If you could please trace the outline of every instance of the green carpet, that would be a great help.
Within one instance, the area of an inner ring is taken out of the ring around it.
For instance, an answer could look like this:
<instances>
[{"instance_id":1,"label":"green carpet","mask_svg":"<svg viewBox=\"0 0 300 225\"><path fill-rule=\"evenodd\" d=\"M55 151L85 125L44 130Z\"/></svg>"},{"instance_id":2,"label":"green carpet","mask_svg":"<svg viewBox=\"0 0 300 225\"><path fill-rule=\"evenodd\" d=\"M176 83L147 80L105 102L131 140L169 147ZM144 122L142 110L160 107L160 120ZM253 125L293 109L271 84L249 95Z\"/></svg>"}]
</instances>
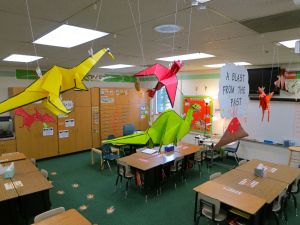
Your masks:
<instances>
[{"instance_id":1,"label":"green carpet","mask_svg":"<svg viewBox=\"0 0 300 225\"><path fill-rule=\"evenodd\" d=\"M90 151L38 161L38 167L48 170L49 174L49 180L53 181L54 188L50 192L50 196L53 208L63 206L67 209L72 208L78 209L82 214L94 224L103 225L180 225L193 225L193 218L194 200L195 194L192 188L208 180L209 175L217 171L226 172L230 166L213 165L209 172L204 165L201 177L199 175L198 168L190 169L186 172L187 178L187 183L182 183L178 180L176 190L172 180L167 181L162 190L162 194L157 196L155 192L149 194L147 204L145 201L145 197L142 191L135 186L134 182L130 185L127 199L124 199L125 189L125 184L115 192L116 166L112 166L113 174L107 169L100 171L99 164L91 165ZM295 217L295 210L291 201L288 202L288 213L289 225L300 225L300 217ZM209 222L202 217L199 224L208 224ZM226 163L233 165L233 163L226 159ZM84 206L88 207L84 211L79 208L85 208ZM300 205L300 198L298 194L298 201ZM112 206L112 212L108 212ZM77 188L72 186L78 184ZM276 224L273 220L271 224Z\"/></svg>"}]
</instances>

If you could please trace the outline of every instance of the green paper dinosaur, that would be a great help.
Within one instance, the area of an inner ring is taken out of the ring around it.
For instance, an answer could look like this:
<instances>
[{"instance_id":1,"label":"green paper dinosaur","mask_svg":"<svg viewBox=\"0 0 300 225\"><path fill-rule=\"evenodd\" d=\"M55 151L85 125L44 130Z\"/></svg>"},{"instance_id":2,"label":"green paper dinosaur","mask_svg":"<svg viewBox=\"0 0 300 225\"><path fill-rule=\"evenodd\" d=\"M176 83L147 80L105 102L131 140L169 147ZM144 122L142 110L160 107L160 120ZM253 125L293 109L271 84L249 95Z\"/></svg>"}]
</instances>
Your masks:
<instances>
[{"instance_id":1,"label":"green paper dinosaur","mask_svg":"<svg viewBox=\"0 0 300 225\"><path fill-rule=\"evenodd\" d=\"M160 114L153 124L144 132L138 133L117 138L109 140L104 140L103 143L120 144L130 144L145 145L148 143L149 148L159 144L161 148L162 145L172 144L171 143L176 145L178 141L179 141L190 131L190 127L192 119L193 112L200 109L200 106L197 104L192 104L187 112L185 119L181 118L176 112L172 110L168 110Z\"/></svg>"}]
</instances>

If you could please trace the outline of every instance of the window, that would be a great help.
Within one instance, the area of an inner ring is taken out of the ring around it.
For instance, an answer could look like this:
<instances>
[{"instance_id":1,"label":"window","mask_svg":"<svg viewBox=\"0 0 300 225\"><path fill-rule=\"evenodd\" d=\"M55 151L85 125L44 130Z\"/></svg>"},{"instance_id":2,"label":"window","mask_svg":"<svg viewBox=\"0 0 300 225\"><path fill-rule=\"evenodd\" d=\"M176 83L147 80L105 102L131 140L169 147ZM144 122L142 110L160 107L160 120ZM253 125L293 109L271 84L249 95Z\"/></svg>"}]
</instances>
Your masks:
<instances>
[{"instance_id":1,"label":"window","mask_svg":"<svg viewBox=\"0 0 300 225\"><path fill-rule=\"evenodd\" d=\"M167 109L171 109L172 107L167 94L165 87L162 88L158 91L156 93L156 113L160 113L166 111Z\"/></svg>"}]
</instances>

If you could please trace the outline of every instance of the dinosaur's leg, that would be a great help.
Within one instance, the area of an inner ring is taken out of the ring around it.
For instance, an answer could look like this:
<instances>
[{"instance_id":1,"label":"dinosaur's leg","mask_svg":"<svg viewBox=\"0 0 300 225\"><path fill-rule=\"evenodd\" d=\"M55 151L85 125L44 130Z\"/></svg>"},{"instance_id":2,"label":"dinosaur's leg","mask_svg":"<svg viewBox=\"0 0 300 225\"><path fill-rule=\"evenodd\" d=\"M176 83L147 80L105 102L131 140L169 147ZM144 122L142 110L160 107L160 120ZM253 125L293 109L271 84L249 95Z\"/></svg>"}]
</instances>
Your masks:
<instances>
[{"instance_id":1,"label":"dinosaur's leg","mask_svg":"<svg viewBox=\"0 0 300 225\"><path fill-rule=\"evenodd\" d=\"M268 121L269 123L270 113L270 108L268 106Z\"/></svg>"}]
</instances>

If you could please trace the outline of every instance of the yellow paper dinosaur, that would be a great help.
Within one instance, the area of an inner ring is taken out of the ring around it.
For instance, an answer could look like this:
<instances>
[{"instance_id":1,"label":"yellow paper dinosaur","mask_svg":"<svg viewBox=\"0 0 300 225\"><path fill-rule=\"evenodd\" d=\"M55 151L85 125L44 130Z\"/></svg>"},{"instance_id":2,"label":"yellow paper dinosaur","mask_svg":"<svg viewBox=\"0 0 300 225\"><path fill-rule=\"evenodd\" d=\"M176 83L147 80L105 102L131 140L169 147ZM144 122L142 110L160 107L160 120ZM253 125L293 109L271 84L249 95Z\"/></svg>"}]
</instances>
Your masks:
<instances>
[{"instance_id":1,"label":"yellow paper dinosaur","mask_svg":"<svg viewBox=\"0 0 300 225\"><path fill-rule=\"evenodd\" d=\"M82 81L83 79L94 65L96 64L105 53L107 53L113 58L114 58L109 49L103 48L95 54L88 58L78 65L70 69L63 68L58 66L54 66L49 70L41 77L30 85L24 91L19 94L12 97L0 103L0 114L17 108L26 105L43 99L42 103L49 110L56 115L62 114L66 114L71 111L67 110L60 98L60 93L64 92L71 89L78 90L88 90Z\"/></svg>"}]
</instances>

